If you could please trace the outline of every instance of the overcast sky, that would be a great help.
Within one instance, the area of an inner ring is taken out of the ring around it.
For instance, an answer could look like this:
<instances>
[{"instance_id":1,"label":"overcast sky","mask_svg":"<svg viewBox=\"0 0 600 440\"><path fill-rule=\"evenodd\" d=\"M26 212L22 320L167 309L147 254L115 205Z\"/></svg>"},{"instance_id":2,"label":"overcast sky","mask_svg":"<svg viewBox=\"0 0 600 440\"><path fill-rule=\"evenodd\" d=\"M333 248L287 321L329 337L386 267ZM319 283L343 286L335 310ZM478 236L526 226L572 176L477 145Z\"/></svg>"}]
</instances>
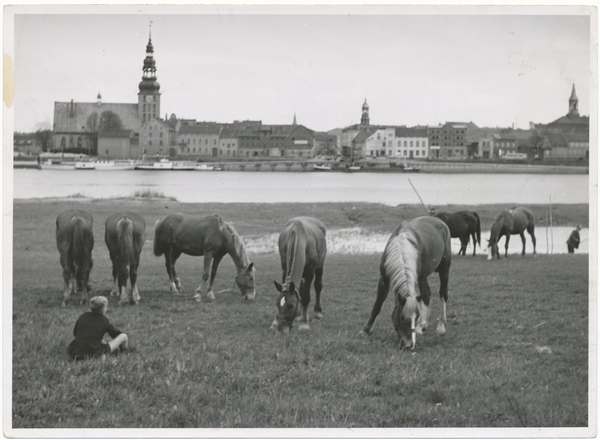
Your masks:
<instances>
[{"instance_id":1,"label":"overcast sky","mask_svg":"<svg viewBox=\"0 0 600 440\"><path fill-rule=\"evenodd\" d=\"M53 122L54 101L94 102L99 91L105 103L136 103L150 21L161 99L161 116L174 113L179 117L208 121L261 120L266 124L290 124L295 112L298 123L321 132L359 122L365 97L369 105L371 125L433 125L450 121L471 121L480 126L512 126L528 129L530 121L547 123L567 113L572 84L576 85L580 114L589 115L591 82L590 21L585 8L559 10L564 15L540 15L552 11L542 8L534 10L539 15L506 15L514 9L477 9L473 16L458 8L328 8L315 15L315 9L287 8L253 9L223 6L181 9L137 6L126 9L62 9L62 14L48 7L19 9L14 16L14 48L11 53L15 64L15 85L14 130L31 132L39 122ZM82 14L63 14L70 11L89 12Z\"/></svg>"}]
</instances>

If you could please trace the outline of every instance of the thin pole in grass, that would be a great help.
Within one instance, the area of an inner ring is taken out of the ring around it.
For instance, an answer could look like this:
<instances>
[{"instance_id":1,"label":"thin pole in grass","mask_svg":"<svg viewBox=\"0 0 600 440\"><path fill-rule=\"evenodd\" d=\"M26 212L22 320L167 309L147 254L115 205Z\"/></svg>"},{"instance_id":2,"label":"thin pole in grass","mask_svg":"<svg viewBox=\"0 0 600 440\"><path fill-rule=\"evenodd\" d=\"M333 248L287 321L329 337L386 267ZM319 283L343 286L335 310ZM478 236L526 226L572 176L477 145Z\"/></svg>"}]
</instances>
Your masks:
<instances>
[{"instance_id":1,"label":"thin pole in grass","mask_svg":"<svg viewBox=\"0 0 600 440\"><path fill-rule=\"evenodd\" d=\"M429 214L429 212L423 202L423 201L420 196L416 189L412 183L410 179L408 179L409 182L413 189L417 195L421 203L427 214L428 216Z\"/></svg>"}]
</instances>

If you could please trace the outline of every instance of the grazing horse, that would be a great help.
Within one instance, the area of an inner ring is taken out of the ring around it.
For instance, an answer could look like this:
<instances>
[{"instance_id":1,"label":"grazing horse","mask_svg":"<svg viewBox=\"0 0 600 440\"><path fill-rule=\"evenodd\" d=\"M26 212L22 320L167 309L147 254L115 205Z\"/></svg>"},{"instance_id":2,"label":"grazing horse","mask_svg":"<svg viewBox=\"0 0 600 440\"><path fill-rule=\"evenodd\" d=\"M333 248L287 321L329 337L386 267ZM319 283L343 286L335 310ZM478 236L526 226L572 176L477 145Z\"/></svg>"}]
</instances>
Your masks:
<instances>
[{"instance_id":1,"label":"grazing horse","mask_svg":"<svg viewBox=\"0 0 600 440\"><path fill-rule=\"evenodd\" d=\"M499 260L500 258L498 247L498 243L501 237L505 235L505 257L507 257L510 237L510 235L514 235L519 234L522 241L522 255L525 255L526 239L524 233L526 229L531 237L533 244L533 254L536 255L536 240L534 231L535 227L533 214L528 209L521 207L508 210L503 210L491 227L490 237L488 241L488 260L491 260L495 254Z\"/></svg>"},{"instance_id":2,"label":"grazing horse","mask_svg":"<svg viewBox=\"0 0 600 440\"><path fill-rule=\"evenodd\" d=\"M466 255L466 249L471 237L473 242L473 256L475 256L477 242L481 247L481 227L479 215L473 211L459 211L454 213L442 212L434 212L430 214L444 221L449 228L452 238L459 238L461 242L461 247L457 255Z\"/></svg>"},{"instance_id":3,"label":"grazing horse","mask_svg":"<svg viewBox=\"0 0 600 440\"><path fill-rule=\"evenodd\" d=\"M105 240L113 266L112 271L114 283L111 295L116 296L120 295L120 304L138 304L140 299L137 284L137 272L140 260L140 254L145 241L145 220L140 214L129 212L117 212L108 217L105 223ZM131 300L127 290L127 281L129 277L131 284Z\"/></svg>"},{"instance_id":4,"label":"grazing horse","mask_svg":"<svg viewBox=\"0 0 600 440\"><path fill-rule=\"evenodd\" d=\"M395 229L387 243L380 264L380 278L378 283L377 296L369 319L360 333L365 336L371 335L373 325L389 292L394 293L396 302L392 317L393 325L398 335L401 348L412 346L414 350L416 343L415 332L420 333L427 328L427 321L429 313L429 303L431 294L427 278L434 271L438 272L440 280L440 289L439 294L442 301L442 316L437 329L438 334L445 335L446 313L446 306L448 298L448 284L451 261L451 238L449 228L442 220L429 216L424 216L405 222Z\"/></svg>"},{"instance_id":5,"label":"grazing horse","mask_svg":"<svg viewBox=\"0 0 600 440\"><path fill-rule=\"evenodd\" d=\"M323 267L327 249L325 236L326 232L324 225L317 219L309 217L297 217L288 221L280 235L278 242L282 271L282 284L274 281L276 288L280 293L277 303L278 313L270 328L276 328L280 331L289 332L294 320L298 314L298 303L302 302L302 309L299 330L309 330L308 306L310 302L310 289L314 279L316 298L314 309L315 318L320 320L323 316L320 301L322 286Z\"/></svg>"},{"instance_id":6,"label":"grazing horse","mask_svg":"<svg viewBox=\"0 0 600 440\"><path fill-rule=\"evenodd\" d=\"M254 264L249 261L242 239L231 225L225 222L218 216L197 217L182 213L173 213L155 223L154 255L165 255L165 262L170 281L171 293L183 293L180 280L175 270L175 263L182 253L193 256L204 256L203 282L196 289L194 297L200 303L202 290L206 291L208 301L214 301L215 297L212 289L218 266L222 259L226 254L230 255L237 269L238 274L235 280L246 300L253 300L255 296L255 288L254 283L255 273Z\"/></svg>"},{"instance_id":7,"label":"grazing horse","mask_svg":"<svg viewBox=\"0 0 600 440\"><path fill-rule=\"evenodd\" d=\"M70 210L62 213L56 218L56 235L57 245L60 255L60 260L63 271L64 285L62 307L70 302L70 294L75 291L82 293L81 305L88 302L88 293L92 290L89 284L89 275L93 265L92 256L92 251L94 243L93 232L93 216L84 210Z\"/></svg>"}]
</instances>

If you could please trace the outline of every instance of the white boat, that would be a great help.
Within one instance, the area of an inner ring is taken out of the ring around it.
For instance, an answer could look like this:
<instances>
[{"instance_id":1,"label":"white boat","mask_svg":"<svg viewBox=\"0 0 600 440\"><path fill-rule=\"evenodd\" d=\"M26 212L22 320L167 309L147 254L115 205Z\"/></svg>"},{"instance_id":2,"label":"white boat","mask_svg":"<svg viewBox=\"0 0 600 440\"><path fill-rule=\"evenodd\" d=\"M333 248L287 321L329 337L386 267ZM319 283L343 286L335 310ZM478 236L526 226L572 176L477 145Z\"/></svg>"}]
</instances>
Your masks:
<instances>
[{"instance_id":1,"label":"white boat","mask_svg":"<svg viewBox=\"0 0 600 440\"><path fill-rule=\"evenodd\" d=\"M95 169L104 171L131 170L135 169L136 166L142 163L142 162L138 160L120 159L122 160L117 160L95 161Z\"/></svg>"},{"instance_id":2,"label":"white boat","mask_svg":"<svg viewBox=\"0 0 600 440\"><path fill-rule=\"evenodd\" d=\"M75 162L75 169L78 170L93 170L97 167L94 165L96 165L95 161L77 161L79 162Z\"/></svg>"},{"instance_id":3,"label":"white boat","mask_svg":"<svg viewBox=\"0 0 600 440\"><path fill-rule=\"evenodd\" d=\"M47 160L40 162L40 170L75 170L75 162L54 161L51 159L47 159Z\"/></svg>"},{"instance_id":4,"label":"white boat","mask_svg":"<svg viewBox=\"0 0 600 440\"><path fill-rule=\"evenodd\" d=\"M210 166L205 164L197 164L194 169L198 171L212 171L216 168L214 166Z\"/></svg>"},{"instance_id":5,"label":"white boat","mask_svg":"<svg viewBox=\"0 0 600 440\"><path fill-rule=\"evenodd\" d=\"M323 165L314 165L313 167L313 171L331 171L332 169L332 167L331 166Z\"/></svg>"},{"instance_id":6,"label":"white boat","mask_svg":"<svg viewBox=\"0 0 600 440\"><path fill-rule=\"evenodd\" d=\"M177 162L173 162L173 170L184 171L191 171L196 169L196 162L186 161L175 161Z\"/></svg>"},{"instance_id":7,"label":"white boat","mask_svg":"<svg viewBox=\"0 0 600 440\"><path fill-rule=\"evenodd\" d=\"M157 162L149 163L141 163L135 166L135 170L172 170L175 164L167 159L163 158Z\"/></svg>"}]
</instances>

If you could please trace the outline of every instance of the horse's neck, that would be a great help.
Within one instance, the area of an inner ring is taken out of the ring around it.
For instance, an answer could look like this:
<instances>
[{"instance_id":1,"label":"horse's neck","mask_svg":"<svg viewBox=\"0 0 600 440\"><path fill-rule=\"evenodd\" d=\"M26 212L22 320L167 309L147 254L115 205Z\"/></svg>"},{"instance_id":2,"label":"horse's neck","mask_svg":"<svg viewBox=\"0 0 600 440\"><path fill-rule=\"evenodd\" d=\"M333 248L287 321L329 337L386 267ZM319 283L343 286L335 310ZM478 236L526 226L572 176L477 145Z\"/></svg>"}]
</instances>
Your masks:
<instances>
[{"instance_id":1,"label":"horse's neck","mask_svg":"<svg viewBox=\"0 0 600 440\"><path fill-rule=\"evenodd\" d=\"M246 252L245 248L239 237L235 234L230 232L232 237L228 241L227 252L233 260L239 273L243 272L244 269L249 265L249 261Z\"/></svg>"},{"instance_id":2,"label":"horse's neck","mask_svg":"<svg viewBox=\"0 0 600 440\"><path fill-rule=\"evenodd\" d=\"M296 234L293 248L288 247L288 253L292 251L292 255L288 255L286 263L286 282L293 281L298 287L300 284L306 262L306 251L305 249L306 245Z\"/></svg>"}]
</instances>

